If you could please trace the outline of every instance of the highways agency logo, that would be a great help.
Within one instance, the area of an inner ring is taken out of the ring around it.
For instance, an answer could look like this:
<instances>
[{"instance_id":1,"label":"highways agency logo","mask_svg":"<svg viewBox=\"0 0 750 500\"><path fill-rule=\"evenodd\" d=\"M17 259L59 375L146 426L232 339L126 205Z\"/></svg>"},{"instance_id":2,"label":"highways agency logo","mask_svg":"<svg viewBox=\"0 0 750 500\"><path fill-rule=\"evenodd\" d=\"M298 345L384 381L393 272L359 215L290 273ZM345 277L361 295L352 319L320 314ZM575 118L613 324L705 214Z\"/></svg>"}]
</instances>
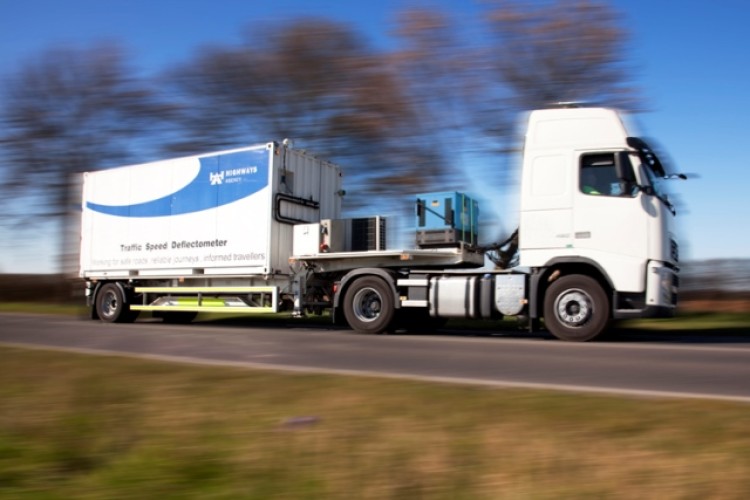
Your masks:
<instances>
[{"instance_id":1,"label":"highways agency logo","mask_svg":"<svg viewBox=\"0 0 750 500\"><path fill-rule=\"evenodd\" d=\"M223 171L221 172L210 172L210 184L213 185L219 185L223 183L225 173Z\"/></svg>"},{"instance_id":2,"label":"highways agency logo","mask_svg":"<svg viewBox=\"0 0 750 500\"><path fill-rule=\"evenodd\" d=\"M229 169L217 172L210 172L209 175L210 185L220 185L226 183L233 183L242 182L245 177L258 174L258 166L248 166L239 168Z\"/></svg>"}]
</instances>

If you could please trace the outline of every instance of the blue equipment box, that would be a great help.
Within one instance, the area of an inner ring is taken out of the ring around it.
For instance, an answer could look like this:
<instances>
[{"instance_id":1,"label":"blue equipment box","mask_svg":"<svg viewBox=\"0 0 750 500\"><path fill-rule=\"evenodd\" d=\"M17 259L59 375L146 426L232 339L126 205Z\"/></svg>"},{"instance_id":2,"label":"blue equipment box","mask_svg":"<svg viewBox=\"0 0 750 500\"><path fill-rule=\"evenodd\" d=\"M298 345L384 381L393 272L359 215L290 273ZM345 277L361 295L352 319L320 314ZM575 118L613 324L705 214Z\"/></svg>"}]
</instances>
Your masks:
<instances>
[{"instance_id":1,"label":"blue equipment box","mask_svg":"<svg viewBox=\"0 0 750 500\"><path fill-rule=\"evenodd\" d=\"M463 244L476 245L478 232L478 220L479 210L477 201L463 193L455 192L439 192L417 195L417 244L420 248L433 247L459 246Z\"/></svg>"}]
</instances>

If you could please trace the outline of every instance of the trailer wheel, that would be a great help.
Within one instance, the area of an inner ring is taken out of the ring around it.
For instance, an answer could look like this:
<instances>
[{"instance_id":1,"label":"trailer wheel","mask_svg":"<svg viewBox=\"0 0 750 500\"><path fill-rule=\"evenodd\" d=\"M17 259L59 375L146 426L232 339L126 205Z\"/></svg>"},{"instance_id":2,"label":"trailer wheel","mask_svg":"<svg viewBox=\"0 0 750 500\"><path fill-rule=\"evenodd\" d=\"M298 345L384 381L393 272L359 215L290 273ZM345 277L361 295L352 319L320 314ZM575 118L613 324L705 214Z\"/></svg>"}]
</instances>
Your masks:
<instances>
[{"instance_id":1,"label":"trailer wheel","mask_svg":"<svg viewBox=\"0 0 750 500\"><path fill-rule=\"evenodd\" d=\"M363 277L353 282L346 293L344 305L344 315L350 327L358 332L378 334L384 332L391 326L395 313L394 298L390 287L382 279L374 277Z\"/></svg>"},{"instance_id":2,"label":"trailer wheel","mask_svg":"<svg viewBox=\"0 0 750 500\"><path fill-rule=\"evenodd\" d=\"M121 287L114 283L104 284L96 297L96 312L99 318L106 322L114 323L133 322L138 315L138 311L131 311L128 304L126 303L124 293Z\"/></svg>"},{"instance_id":3,"label":"trailer wheel","mask_svg":"<svg viewBox=\"0 0 750 500\"><path fill-rule=\"evenodd\" d=\"M544 321L547 328L554 336L562 340L584 342L594 339L606 330L609 322L609 302L606 294L601 285L593 278L583 275L568 275L560 278L551 284L546 293L544 303Z\"/></svg>"}]
</instances>

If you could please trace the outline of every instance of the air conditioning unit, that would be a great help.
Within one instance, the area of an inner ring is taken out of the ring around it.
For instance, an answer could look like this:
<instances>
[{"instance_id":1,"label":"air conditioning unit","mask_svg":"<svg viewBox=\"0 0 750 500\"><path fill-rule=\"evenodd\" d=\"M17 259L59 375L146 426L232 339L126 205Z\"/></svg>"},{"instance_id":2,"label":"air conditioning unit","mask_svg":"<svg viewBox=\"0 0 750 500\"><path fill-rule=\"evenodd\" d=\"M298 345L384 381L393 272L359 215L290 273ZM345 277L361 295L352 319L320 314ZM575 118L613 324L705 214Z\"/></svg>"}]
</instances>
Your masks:
<instances>
[{"instance_id":1,"label":"air conditioning unit","mask_svg":"<svg viewBox=\"0 0 750 500\"><path fill-rule=\"evenodd\" d=\"M350 233L351 251L361 251L386 250L386 219L377 215L375 217L350 219Z\"/></svg>"},{"instance_id":2,"label":"air conditioning unit","mask_svg":"<svg viewBox=\"0 0 750 500\"><path fill-rule=\"evenodd\" d=\"M382 250L386 250L386 219L379 216L366 218L338 219L325 219L317 223L294 225L293 255L314 255L325 253L356 252Z\"/></svg>"}]
</instances>

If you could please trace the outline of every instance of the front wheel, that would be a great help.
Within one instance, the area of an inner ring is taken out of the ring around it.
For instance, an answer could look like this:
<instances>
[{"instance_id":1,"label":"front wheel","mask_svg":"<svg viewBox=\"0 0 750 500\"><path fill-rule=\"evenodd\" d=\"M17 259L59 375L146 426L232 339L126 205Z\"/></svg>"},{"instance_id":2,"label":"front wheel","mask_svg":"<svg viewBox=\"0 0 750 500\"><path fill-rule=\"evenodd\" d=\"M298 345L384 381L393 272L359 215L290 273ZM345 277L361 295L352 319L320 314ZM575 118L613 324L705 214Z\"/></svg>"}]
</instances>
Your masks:
<instances>
[{"instance_id":1,"label":"front wheel","mask_svg":"<svg viewBox=\"0 0 750 500\"><path fill-rule=\"evenodd\" d=\"M560 278L552 283L547 290L544 301L544 321L547 328L554 336L562 340L583 342L592 340L604 332L608 325L610 317L608 298L602 286L593 278L583 275L568 275Z\"/></svg>"},{"instance_id":2,"label":"front wheel","mask_svg":"<svg viewBox=\"0 0 750 500\"><path fill-rule=\"evenodd\" d=\"M391 326L395 313L394 297L391 288L382 279L375 277L364 277L358 279L351 284L344 298L344 315L350 327L358 332L378 334L384 332Z\"/></svg>"}]
</instances>

